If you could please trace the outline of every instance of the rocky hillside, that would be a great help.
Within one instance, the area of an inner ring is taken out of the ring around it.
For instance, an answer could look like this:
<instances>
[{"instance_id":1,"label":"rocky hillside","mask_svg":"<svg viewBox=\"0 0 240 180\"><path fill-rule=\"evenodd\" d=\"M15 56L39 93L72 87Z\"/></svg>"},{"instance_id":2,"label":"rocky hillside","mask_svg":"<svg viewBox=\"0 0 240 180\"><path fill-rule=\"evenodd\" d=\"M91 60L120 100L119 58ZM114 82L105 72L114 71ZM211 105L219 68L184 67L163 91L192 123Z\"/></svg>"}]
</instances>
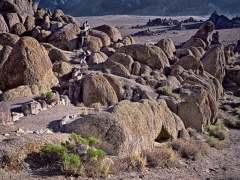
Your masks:
<instances>
[{"instance_id":1,"label":"rocky hillside","mask_svg":"<svg viewBox=\"0 0 240 180\"><path fill-rule=\"evenodd\" d=\"M73 16L93 16L97 15L120 14L125 14L148 15L207 15L211 13L216 10L217 11L224 14L229 14L234 16L240 13L240 2L237 0L198 0L194 1L188 0L174 0L170 1L166 0L135 0L113 0L109 1L105 0L55 0L33 0L39 3L39 7L43 7L48 8L53 11L56 9L61 9L65 12Z\"/></svg>"}]
</instances>

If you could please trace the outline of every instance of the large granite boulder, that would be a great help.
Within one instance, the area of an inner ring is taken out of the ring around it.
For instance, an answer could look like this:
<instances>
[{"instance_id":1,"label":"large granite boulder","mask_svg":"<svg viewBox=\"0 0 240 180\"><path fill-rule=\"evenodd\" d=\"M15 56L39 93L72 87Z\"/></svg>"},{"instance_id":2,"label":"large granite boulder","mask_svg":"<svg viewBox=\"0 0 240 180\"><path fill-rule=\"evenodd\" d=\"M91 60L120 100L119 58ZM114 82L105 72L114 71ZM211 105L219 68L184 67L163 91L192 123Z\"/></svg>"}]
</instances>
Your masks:
<instances>
[{"instance_id":1,"label":"large granite boulder","mask_svg":"<svg viewBox=\"0 0 240 180\"><path fill-rule=\"evenodd\" d=\"M222 83L225 75L225 67L226 65L224 51L223 47L219 45L215 45L205 53L201 59L202 65L203 63L204 70L211 74L212 75L216 78Z\"/></svg>"},{"instance_id":2,"label":"large granite boulder","mask_svg":"<svg viewBox=\"0 0 240 180\"><path fill-rule=\"evenodd\" d=\"M25 26L26 31L31 31L35 26L35 17L31 16L27 16L27 17L24 23L24 28Z\"/></svg>"},{"instance_id":3,"label":"large granite boulder","mask_svg":"<svg viewBox=\"0 0 240 180\"><path fill-rule=\"evenodd\" d=\"M116 42L119 40L123 39L122 38L121 34L118 29L112 26L108 25L103 25L93 28L95 30L101 31L105 33L110 37L111 41Z\"/></svg>"},{"instance_id":4,"label":"large granite boulder","mask_svg":"<svg viewBox=\"0 0 240 180\"><path fill-rule=\"evenodd\" d=\"M82 96L83 104L86 106L90 106L91 104L99 102L100 103L105 106L110 106L116 104L118 101L116 94L114 90L107 80L101 74L97 74L91 73L84 78L82 85Z\"/></svg>"},{"instance_id":5,"label":"large granite boulder","mask_svg":"<svg viewBox=\"0 0 240 180\"><path fill-rule=\"evenodd\" d=\"M26 30L23 24L22 23L18 23L14 25L13 25L11 29L10 30L11 33L14 34L19 35L17 36L22 36L26 31Z\"/></svg>"},{"instance_id":6,"label":"large granite boulder","mask_svg":"<svg viewBox=\"0 0 240 180\"><path fill-rule=\"evenodd\" d=\"M78 26L72 23L70 23L62 27L57 31L55 33L51 34L48 40L48 43L53 44L54 46L59 48L63 50L67 50L71 51L77 48L78 36L76 35L80 33L80 30Z\"/></svg>"},{"instance_id":7,"label":"large granite boulder","mask_svg":"<svg viewBox=\"0 0 240 180\"><path fill-rule=\"evenodd\" d=\"M89 56L88 60L88 64L93 65L105 62L108 58L108 56L102 52L95 52L97 53L93 53Z\"/></svg>"},{"instance_id":8,"label":"large granite boulder","mask_svg":"<svg viewBox=\"0 0 240 180\"><path fill-rule=\"evenodd\" d=\"M116 50L117 53L124 53L127 55L131 56L133 59L142 63L144 63L149 66L153 69L163 69L166 67L170 67L170 65L167 57L161 48L160 48L156 46L144 45L136 44L132 44L134 45L124 46Z\"/></svg>"},{"instance_id":9,"label":"large granite boulder","mask_svg":"<svg viewBox=\"0 0 240 180\"><path fill-rule=\"evenodd\" d=\"M13 47L19 39L20 38L16 35L9 33L0 33L0 45L5 46L9 46Z\"/></svg>"},{"instance_id":10,"label":"large granite boulder","mask_svg":"<svg viewBox=\"0 0 240 180\"><path fill-rule=\"evenodd\" d=\"M92 52L99 52L103 45L101 39L98 37L92 36L90 35L86 37L84 41L84 47L88 48L86 49Z\"/></svg>"},{"instance_id":11,"label":"large granite boulder","mask_svg":"<svg viewBox=\"0 0 240 180\"><path fill-rule=\"evenodd\" d=\"M4 46L2 50L0 52L0 70L1 68L4 63L8 58L8 57L10 54L12 50L12 47L8 46Z\"/></svg>"},{"instance_id":12,"label":"large granite boulder","mask_svg":"<svg viewBox=\"0 0 240 180\"><path fill-rule=\"evenodd\" d=\"M44 47L39 44L38 41L33 38L29 37L23 37L15 44L8 58L5 62L0 72L0 88L2 91L6 91L10 89L15 88L22 85L37 85L40 92L46 92L50 90L50 88L58 84L57 78L53 75L52 68L52 64Z\"/></svg>"},{"instance_id":13,"label":"large granite boulder","mask_svg":"<svg viewBox=\"0 0 240 180\"><path fill-rule=\"evenodd\" d=\"M123 53L114 53L113 55L109 57L109 61L113 61L121 64L130 72L132 71L132 66L134 62L133 58L130 56Z\"/></svg>"},{"instance_id":14,"label":"large granite boulder","mask_svg":"<svg viewBox=\"0 0 240 180\"><path fill-rule=\"evenodd\" d=\"M161 40L157 43L155 45L161 48L164 52L166 56L167 56L171 63L173 63L175 58L174 52L175 54L176 50L176 49L174 44L172 40L170 39L163 39Z\"/></svg>"},{"instance_id":15,"label":"large granite boulder","mask_svg":"<svg viewBox=\"0 0 240 180\"><path fill-rule=\"evenodd\" d=\"M109 46L111 42L111 40L109 36L105 33L101 31L96 30L92 29L94 30L90 31L90 35L93 36L100 38L102 42L102 46L105 47Z\"/></svg>"},{"instance_id":16,"label":"large granite boulder","mask_svg":"<svg viewBox=\"0 0 240 180\"><path fill-rule=\"evenodd\" d=\"M182 48L188 48L192 46L195 47L200 47L204 49L204 51L207 47L206 43L200 38L191 38L186 42L185 42Z\"/></svg>"},{"instance_id":17,"label":"large granite boulder","mask_svg":"<svg viewBox=\"0 0 240 180\"><path fill-rule=\"evenodd\" d=\"M120 102L111 108L106 111L101 112L95 115L91 115L80 118L70 123L65 126L65 132L74 132L80 134L84 137L94 136L100 140L100 147L108 153L110 154L117 155L130 154L140 152L146 150L152 150L154 147L155 140L177 139L180 131L185 129L185 128L180 118L169 110L164 100L144 100L140 102L135 102L135 103L125 100Z\"/></svg>"},{"instance_id":18,"label":"large granite boulder","mask_svg":"<svg viewBox=\"0 0 240 180\"><path fill-rule=\"evenodd\" d=\"M68 62L70 60L65 54L62 50L55 47L54 47L52 48L48 51L48 53L49 57L52 63L59 62Z\"/></svg>"}]
</instances>

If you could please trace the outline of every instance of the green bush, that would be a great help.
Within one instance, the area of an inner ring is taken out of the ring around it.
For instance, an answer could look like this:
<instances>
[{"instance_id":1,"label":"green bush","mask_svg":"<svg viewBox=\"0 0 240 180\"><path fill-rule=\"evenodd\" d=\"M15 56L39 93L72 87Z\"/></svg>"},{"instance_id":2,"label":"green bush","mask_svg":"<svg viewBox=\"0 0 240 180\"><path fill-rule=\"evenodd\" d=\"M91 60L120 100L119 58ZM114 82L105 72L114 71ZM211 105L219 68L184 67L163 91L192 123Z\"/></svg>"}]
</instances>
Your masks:
<instances>
[{"instance_id":1,"label":"green bush","mask_svg":"<svg viewBox=\"0 0 240 180\"><path fill-rule=\"evenodd\" d=\"M97 144L98 142L98 140L97 139L93 137L89 137L88 139L88 143L90 147L91 147Z\"/></svg>"},{"instance_id":2,"label":"green bush","mask_svg":"<svg viewBox=\"0 0 240 180\"><path fill-rule=\"evenodd\" d=\"M167 86L162 86L164 87L159 87L158 90L161 94L168 96L170 96L176 99L177 100L181 99L180 98L179 94L173 93L169 87Z\"/></svg>"},{"instance_id":3,"label":"green bush","mask_svg":"<svg viewBox=\"0 0 240 180\"><path fill-rule=\"evenodd\" d=\"M64 164L64 169L67 171L72 172L70 173L76 174L81 164L81 161L78 155L74 154L71 154L70 156L65 159L64 158L63 166Z\"/></svg>"},{"instance_id":4,"label":"green bush","mask_svg":"<svg viewBox=\"0 0 240 180\"><path fill-rule=\"evenodd\" d=\"M88 156L90 160L103 160L106 156L105 152L102 150L96 150L92 148L89 148L87 151Z\"/></svg>"},{"instance_id":5,"label":"green bush","mask_svg":"<svg viewBox=\"0 0 240 180\"><path fill-rule=\"evenodd\" d=\"M209 147L213 147L219 150L221 150L225 148L226 147L224 143L219 140L220 139L215 138L212 136L205 135L206 143L207 143L211 146Z\"/></svg>"},{"instance_id":6,"label":"green bush","mask_svg":"<svg viewBox=\"0 0 240 180\"><path fill-rule=\"evenodd\" d=\"M226 127L222 124L217 123L216 125L208 125L204 127L204 130L208 132L209 136L212 136L219 139L219 140L223 140L228 137L228 131Z\"/></svg>"}]
</instances>

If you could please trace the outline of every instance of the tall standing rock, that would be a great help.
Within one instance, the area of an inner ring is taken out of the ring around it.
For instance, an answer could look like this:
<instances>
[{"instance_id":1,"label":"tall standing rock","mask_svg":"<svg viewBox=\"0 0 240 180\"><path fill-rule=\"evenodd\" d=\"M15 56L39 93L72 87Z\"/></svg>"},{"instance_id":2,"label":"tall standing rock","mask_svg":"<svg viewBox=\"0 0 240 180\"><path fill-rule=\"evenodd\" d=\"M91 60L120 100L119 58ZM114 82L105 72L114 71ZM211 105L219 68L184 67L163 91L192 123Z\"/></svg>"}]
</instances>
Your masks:
<instances>
[{"instance_id":1,"label":"tall standing rock","mask_svg":"<svg viewBox=\"0 0 240 180\"><path fill-rule=\"evenodd\" d=\"M209 43L209 39L208 39L209 37L212 33L214 29L214 24L210 21L208 21L203 24L201 26L194 36L191 38L199 38L203 40L208 46Z\"/></svg>"},{"instance_id":2,"label":"tall standing rock","mask_svg":"<svg viewBox=\"0 0 240 180\"><path fill-rule=\"evenodd\" d=\"M175 58L174 52L175 54L176 50L176 49L174 44L172 40L170 39L163 39L161 40L156 44L155 45L161 48L164 52L170 61L171 62L173 63Z\"/></svg>"},{"instance_id":3,"label":"tall standing rock","mask_svg":"<svg viewBox=\"0 0 240 180\"><path fill-rule=\"evenodd\" d=\"M215 45L204 54L201 60L202 63L204 67L204 70L211 74L212 75L216 78L221 82L222 82L225 75L225 67L226 65L224 51L223 47L219 45Z\"/></svg>"},{"instance_id":4,"label":"tall standing rock","mask_svg":"<svg viewBox=\"0 0 240 180\"><path fill-rule=\"evenodd\" d=\"M52 68L52 64L44 47L39 44L38 41L33 38L29 37L23 37L15 44L8 58L5 62L0 72L0 90L5 91L23 85L37 85L40 91L41 92L45 92L49 91L51 87L55 86L58 82L57 78L53 75Z\"/></svg>"}]
</instances>

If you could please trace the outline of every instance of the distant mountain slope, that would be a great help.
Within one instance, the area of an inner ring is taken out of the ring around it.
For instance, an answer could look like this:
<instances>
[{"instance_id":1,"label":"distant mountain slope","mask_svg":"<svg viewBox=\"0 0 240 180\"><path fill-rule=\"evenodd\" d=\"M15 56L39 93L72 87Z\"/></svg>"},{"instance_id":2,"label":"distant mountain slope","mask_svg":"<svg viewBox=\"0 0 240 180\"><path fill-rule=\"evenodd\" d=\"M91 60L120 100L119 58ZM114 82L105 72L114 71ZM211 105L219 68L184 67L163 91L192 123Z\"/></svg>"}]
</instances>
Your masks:
<instances>
[{"instance_id":1,"label":"distant mountain slope","mask_svg":"<svg viewBox=\"0 0 240 180\"><path fill-rule=\"evenodd\" d=\"M74 16L86 16L107 15L124 14L147 15L172 15L170 16L179 15L206 15L210 14L215 10L222 14L229 14L234 16L240 14L240 0L177 0L122 0L61 0L32 0L39 2L39 7L43 7L48 8L52 11L56 9L61 9L67 14Z\"/></svg>"}]
</instances>

